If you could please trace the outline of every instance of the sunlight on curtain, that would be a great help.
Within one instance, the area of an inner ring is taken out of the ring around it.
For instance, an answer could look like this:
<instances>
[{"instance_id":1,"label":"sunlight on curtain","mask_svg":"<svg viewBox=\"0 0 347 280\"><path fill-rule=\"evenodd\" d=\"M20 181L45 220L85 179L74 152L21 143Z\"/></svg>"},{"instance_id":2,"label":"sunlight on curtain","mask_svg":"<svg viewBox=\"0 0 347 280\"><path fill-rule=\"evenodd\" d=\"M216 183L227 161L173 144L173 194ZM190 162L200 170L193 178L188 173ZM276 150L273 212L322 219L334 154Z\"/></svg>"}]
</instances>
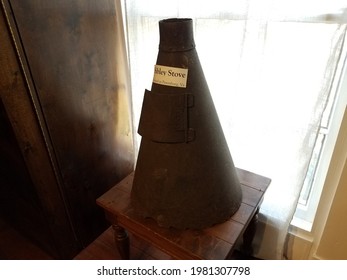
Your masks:
<instances>
[{"instance_id":1,"label":"sunlight on curtain","mask_svg":"<svg viewBox=\"0 0 347 280\"><path fill-rule=\"evenodd\" d=\"M145 88L150 89L158 49L159 37L158 20L170 17L189 17L194 19L196 48L226 137L236 166L272 178L272 183L266 194L260 213L265 225L257 234L257 256L266 259L280 259L288 227L294 212L315 142L323 111L327 102L333 79L340 76L336 72L344 42L347 25L340 22L327 22L326 13L339 19L339 5L332 1L334 5L322 7L311 1L218 1L204 2L203 6L200 1L148 1L132 0L125 2L131 72L135 130L136 132Z\"/></svg>"}]
</instances>

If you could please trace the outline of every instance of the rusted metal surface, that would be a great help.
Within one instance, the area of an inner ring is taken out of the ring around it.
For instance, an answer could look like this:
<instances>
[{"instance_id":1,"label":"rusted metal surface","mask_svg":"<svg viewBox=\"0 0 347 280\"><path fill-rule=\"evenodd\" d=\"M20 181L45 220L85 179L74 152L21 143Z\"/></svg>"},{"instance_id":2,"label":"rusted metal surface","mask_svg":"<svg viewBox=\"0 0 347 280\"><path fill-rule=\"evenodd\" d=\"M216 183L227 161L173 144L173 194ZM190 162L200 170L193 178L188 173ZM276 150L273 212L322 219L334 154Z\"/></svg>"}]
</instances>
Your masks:
<instances>
[{"instance_id":1,"label":"rusted metal surface","mask_svg":"<svg viewBox=\"0 0 347 280\"><path fill-rule=\"evenodd\" d=\"M240 185L235 169L199 60L195 47L192 24L192 19L167 19L159 22L160 36L159 52L157 59L151 91L146 91L140 121L139 132L142 136L138 159L136 166L132 194L132 203L137 212L146 217L153 217L162 227L187 228L204 228L226 220L237 211L240 205L242 196Z\"/></svg>"},{"instance_id":2,"label":"rusted metal surface","mask_svg":"<svg viewBox=\"0 0 347 280\"><path fill-rule=\"evenodd\" d=\"M139 134L153 141L170 143L189 142L194 139L194 129L188 126L188 110L193 107L193 95L189 94L167 94L151 92L146 90L144 95L143 108L139 128Z\"/></svg>"}]
</instances>

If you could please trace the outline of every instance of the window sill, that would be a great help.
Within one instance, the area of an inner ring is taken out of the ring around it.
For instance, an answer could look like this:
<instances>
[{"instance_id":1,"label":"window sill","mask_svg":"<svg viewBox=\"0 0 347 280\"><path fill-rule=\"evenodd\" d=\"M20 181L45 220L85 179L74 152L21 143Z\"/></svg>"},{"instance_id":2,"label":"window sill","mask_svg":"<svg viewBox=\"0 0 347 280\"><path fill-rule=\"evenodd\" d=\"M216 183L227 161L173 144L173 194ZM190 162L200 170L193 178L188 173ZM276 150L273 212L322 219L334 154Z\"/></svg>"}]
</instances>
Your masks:
<instances>
[{"instance_id":1,"label":"window sill","mask_svg":"<svg viewBox=\"0 0 347 280\"><path fill-rule=\"evenodd\" d=\"M292 222L289 229L288 236L284 249L284 255L285 259L292 260L306 260L310 259L310 255L313 242L313 237L310 231L308 231L301 227L311 228L312 224L302 220L296 218L296 221ZM294 225L297 222L301 226Z\"/></svg>"},{"instance_id":2,"label":"window sill","mask_svg":"<svg viewBox=\"0 0 347 280\"><path fill-rule=\"evenodd\" d=\"M292 220L290 225L295 228L300 229L298 230L303 230L307 232L311 232L313 224L312 222L309 222L299 218L295 217Z\"/></svg>"}]
</instances>

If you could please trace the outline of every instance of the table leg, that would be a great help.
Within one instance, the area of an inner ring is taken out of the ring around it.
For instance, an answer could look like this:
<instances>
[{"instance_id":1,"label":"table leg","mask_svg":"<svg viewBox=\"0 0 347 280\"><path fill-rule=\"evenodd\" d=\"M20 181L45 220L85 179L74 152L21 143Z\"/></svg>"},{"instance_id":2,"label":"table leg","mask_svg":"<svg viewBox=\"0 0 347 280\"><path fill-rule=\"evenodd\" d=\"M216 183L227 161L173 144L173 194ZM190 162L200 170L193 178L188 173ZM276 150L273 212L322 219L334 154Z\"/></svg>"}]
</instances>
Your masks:
<instances>
[{"instance_id":1,"label":"table leg","mask_svg":"<svg viewBox=\"0 0 347 280\"><path fill-rule=\"evenodd\" d=\"M243 235L243 242L241 247L241 251L244 255L248 256L252 256L254 252L252 244L254 239L258 222L258 219L259 207L258 207L249 224Z\"/></svg>"},{"instance_id":2,"label":"table leg","mask_svg":"<svg viewBox=\"0 0 347 280\"><path fill-rule=\"evenodd\" d=\"M114 238L116 246L120 255L122 259L129 259L130 257L129 250L130 252L129 245L129 239L128 234L124 228L118 225L114 224L112 227L114 231Z\"/></svg>"}]
</instances>

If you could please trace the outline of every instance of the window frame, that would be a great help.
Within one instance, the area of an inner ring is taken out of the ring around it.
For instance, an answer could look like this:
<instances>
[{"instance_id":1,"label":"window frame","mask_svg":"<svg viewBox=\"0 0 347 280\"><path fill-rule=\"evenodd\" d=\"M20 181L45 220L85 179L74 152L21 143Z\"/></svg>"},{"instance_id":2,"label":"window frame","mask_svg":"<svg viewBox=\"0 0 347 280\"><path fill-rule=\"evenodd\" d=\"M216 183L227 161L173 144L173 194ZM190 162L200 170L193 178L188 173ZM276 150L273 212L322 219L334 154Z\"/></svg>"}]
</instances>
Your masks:
<instances>
[{"instance_id":1,"label":"window frame","mask_svg":"<svg viewBox=\"0 0 347 280\"><path fill-rule=\"evenodd\" d=\"M311 232L316 215L318 206L320 200L330 164L340 128L342 123L342 119L347 105L347 67L346 63L347 59L347 55L346 55L343 62L340 63L341 71L341 77L335 81L335 96L331 110L331 114L328 123L328 127L321 127L321 129L325 135L325 140L320 155L313 180L311 193L305 206L299 202L291 224L291 225L306 231ZM346 42L344 42L343 51L341 52L346 53Z\"/></svg>"}]
</instances>

